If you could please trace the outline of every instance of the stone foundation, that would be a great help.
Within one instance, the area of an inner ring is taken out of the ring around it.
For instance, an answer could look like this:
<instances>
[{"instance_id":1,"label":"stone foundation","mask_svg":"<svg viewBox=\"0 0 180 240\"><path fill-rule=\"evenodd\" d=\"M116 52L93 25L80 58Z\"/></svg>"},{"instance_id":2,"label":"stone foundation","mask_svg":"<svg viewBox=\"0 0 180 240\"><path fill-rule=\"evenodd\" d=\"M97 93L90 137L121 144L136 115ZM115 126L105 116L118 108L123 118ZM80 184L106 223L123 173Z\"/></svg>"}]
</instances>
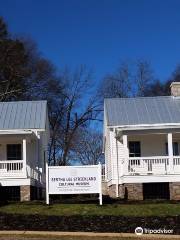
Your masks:
<instances>
[{"instance_id":1,"label":"stone foundation","mask_svg":"<svg viewBox=\"0 0 180 240\"><path fill-rule=\"evenodd\" d=\"M120 184L122 185L119 185L118 192L119 194L119 198L124 199L125 197L125 189L124 184Z\"/></svg>"},{"instance_id":2,"label":"stone foundation","mask_svg":"<svg viewBox=\"0 0 180 240\"><path fill-rule=\"evenodd\" d=\"M116 184L112 185L106 188L108 188L108 192L107 190L109 196L112 198L117 198L116 192L117 190L117 185ZM124 188L124 184L123 186L122 184L118 186L118 197L124 199L124 192L125 194Z\"/></svg>"},{"instance_id":3,"label":"stone foundation","mask_svg":"<svg viewBox=\"0 0 180 240\"><path fill-rule=\"evenodd\" d=\"M108 195L108 187L106 182L102 182L102 195Z\"/></svg>"},{"instance_id":4,"label":"stone foundation","mask_svg":"<svg viewBox=\"0 0 180 240\"><path fill-rule=\"evenodd\" d=\"M118 190L118 197L123 199L132 200L142 200L144 199L143 194L143 183L127 183L119 185ZM173 182L169 183L169 190L170 200L180 200L180 182ZM115 184L108 187L107 186L108 191L107 191L109 196L112 198L117 198L116 193L116 184ZM104 190L105 192L105 189Z\"/></svg>"},{"instance_id":5,"label":"stone foundation","mask_svg":"<svg viewBox=\"0 0 180 240\"><path fill-rule=\"evenodd\" d=\"M141 183L126 183L125 185L124 183L125 191L125 199L132 200L143 200L143 184Z\"/></svg>"},{"instance_id":6,"label":"stone foundation","mask_svg":"<svg viewBox=\"0 0 180 240\"><path fill-rule=\"evenodd\" d=\"M170 200L180 200L180 182L173 182L169 183L170 198Z\"/></svg>"},{"instance_id":7,"label":"stone foundation","mask_svg":"<svg viewBox=\"0 0 180 240\"><path fill-rule=\"evenodd\" d=\"M25 186L20 186L20 201L30 201L31 199L31 190L29 185Z\"/></svg>"},{"instance_id":8,"label":"stone foundation","mask_svg":"<svg viewBox=\"0 0 180 240\"><path fill-rule=\"evenodd\" d=\"M116 193L116 185L115 184L108 187L108 195L112 198L117 198Z\"/></svg>"},{"instance_id":9,"label":"stone foundation","mask_svg":"<svg viewBox=\"0 0 180 240\"><path fill-rule=\"evenodd\" d=\"M122 199L133 200L143 200L143 184L141 183L131 183L133 184L127 183L129 184L122 184L118 186L118 197ZM116 193L116 184L115 184L108 187L108 193L111 198L117 198Z\"/></svg>"}]
</instances>

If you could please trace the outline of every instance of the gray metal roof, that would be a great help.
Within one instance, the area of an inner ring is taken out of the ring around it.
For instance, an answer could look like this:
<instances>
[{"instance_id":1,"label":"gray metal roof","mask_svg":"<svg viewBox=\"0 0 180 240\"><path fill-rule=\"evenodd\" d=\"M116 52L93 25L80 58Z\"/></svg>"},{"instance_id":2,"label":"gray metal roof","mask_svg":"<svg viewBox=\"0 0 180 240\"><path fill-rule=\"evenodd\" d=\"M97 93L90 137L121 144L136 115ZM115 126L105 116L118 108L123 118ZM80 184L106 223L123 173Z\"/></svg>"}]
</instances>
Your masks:
<instances>
[{"instance_id":1,"label":"gray metal roof","mask_svg":"<svg viewBox=\"0 0 180 240\"><path fill-rule=\"evenodd\" d=\"M29 129L45 129L46 120L47 102L48 101L18 101L16 102L0 102L0 130L11 130L22 129L20 130Z\"/></svg>"},{"instance_id":2,"label":"gray metal roof","mask_svg":"<svg viewBox=\"0 0 180 240\"><path fill-rule=\"evenodd\" d=\"M105 112L107 119L107 125L112 126L132 125L149 124L165 124L180 123L180 98L171 96L164 96L162 97L150 97L128 98L119 98L105 99Z\"/></svg>"}]
</instances>

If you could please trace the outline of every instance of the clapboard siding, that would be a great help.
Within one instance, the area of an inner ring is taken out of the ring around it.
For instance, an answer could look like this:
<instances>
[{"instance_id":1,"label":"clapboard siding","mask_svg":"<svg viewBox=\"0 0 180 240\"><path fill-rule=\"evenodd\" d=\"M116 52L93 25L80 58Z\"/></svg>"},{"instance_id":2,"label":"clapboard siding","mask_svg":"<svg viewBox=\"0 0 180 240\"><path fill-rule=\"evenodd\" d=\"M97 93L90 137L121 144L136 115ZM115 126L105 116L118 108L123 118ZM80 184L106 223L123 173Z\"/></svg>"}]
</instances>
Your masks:
<instances>
[{"instance_id":1,"label":"clapboard siding","mask_svg":"<svg viewBox=\"0 0 180 240\"><path fill-rule=\"evenodd\" d=\"M105 150L106 154L105 156L107 165L107 177L108 181L113 180L117 180L118 178L118 177L122 176L123 172L122 171L122 163L124 159L124 146L121 141L116 141L115 135L113 131L108 129L107 128L107 133Z\"/></svg>"}]
</instances>

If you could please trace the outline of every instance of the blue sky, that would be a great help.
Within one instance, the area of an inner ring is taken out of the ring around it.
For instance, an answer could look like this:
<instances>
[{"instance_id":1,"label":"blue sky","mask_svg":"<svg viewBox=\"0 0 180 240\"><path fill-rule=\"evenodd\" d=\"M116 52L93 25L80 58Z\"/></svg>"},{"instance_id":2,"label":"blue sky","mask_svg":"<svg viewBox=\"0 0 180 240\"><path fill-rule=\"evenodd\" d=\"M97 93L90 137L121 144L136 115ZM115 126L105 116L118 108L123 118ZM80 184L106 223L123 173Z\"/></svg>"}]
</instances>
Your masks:
<instances>
[{"instance_id":1,"label":"blue sky","mask_svg":"<svg viewBox=\"0 0 180 240\"><path fill-rule=\"evenodd\" d=\"M60 68L66 65L74 67L80 64L85 64L89 67L94 69L95 76L97 81L101 79L105 74L114 71L117 67L121 60L134 60L138 58L142 58L150 61L157 77L163 81L168 78L175 67L180 61L180 0L0 0L0 14L4 17L8 24L10 31L17 34L29 36L37 42L39 48L43 55L49 58L56 66Z\"/></svg>"}]
</instances>

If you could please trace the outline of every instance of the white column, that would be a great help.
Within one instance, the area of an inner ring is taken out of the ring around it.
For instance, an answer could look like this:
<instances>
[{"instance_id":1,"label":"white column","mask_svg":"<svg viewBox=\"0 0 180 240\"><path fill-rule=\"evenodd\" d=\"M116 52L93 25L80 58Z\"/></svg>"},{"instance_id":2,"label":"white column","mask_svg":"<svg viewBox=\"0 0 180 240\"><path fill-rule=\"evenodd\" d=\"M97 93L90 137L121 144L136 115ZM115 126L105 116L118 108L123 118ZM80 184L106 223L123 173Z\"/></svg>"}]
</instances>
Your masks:
<instances>
[{"instance_id":1,"label":"white column","mask_svg":"<svg viewBox=\"0 0 180 240\"><path fill-rule=\"evenodd\" d=\"M102 205L102 166L100 162L99 162L98 166L99 170L99 204Z\"/></svg>"},{"instance_id":2,"label":"white column","mask_svg":"<svg viewBox=\"0 0 180 240\"><path fill-rule=\"evenodd\" d=\"M22 150L23 154L23 170L26 177L27 177L26 167L27 165L27 155L26 157L27 153L26 144L26 139L23 139L23 152Z\"/></svg>"},{"instance_id":3,"label":"white column","mask_svg":"<svg viewBox=\"0 0 180 240\"><path fill-rule=\"evenodd\" d=\"M172 137L172 133L168 133L167 137L168 143L168 150L169 164L169 171L167 172L172 173L173 173L173 144Z\"/></svg>"},{"instance_id":4,"label":"white column","mask_svg":"<svg viewBox=\"0 0 180 240\"><path fill-rule=\"evenodd\" d=\"M128 146L127 135L123 135L122 138L123 143L124 147L124 162L123 166L124 164L123 171L124 175L128 175L128 168L129 154Z\"/></svg>"},{"instance_id":5,"label":"white column","mask_svg":"<svg viewBox=\"0 0 180 240\"><path fill-rule=\"evenodd\" d=\"M115 139L115 143L116 155L116 164L117 176L116 191L116 197L119 197L119 176L120 178L119 173L119 164L120 166L119 157L118 148L118 144L116 136L116 134L114 134Z\"/></svg>"}]
</instances>

